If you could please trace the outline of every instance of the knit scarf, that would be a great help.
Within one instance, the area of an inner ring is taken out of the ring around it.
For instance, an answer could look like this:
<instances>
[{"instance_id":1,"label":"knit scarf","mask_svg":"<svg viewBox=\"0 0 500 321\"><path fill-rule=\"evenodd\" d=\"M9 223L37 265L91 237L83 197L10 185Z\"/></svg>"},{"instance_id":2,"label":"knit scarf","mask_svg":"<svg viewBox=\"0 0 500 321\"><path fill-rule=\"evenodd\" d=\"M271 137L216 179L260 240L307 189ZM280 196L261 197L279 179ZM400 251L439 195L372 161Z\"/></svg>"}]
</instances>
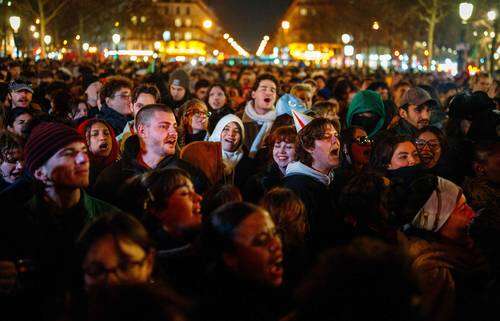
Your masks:
<instances>
[{"instance_id":1,"label":"knit scarf","mask_svg":"<svg viewBox=\"0 0 500 321\"><path fill-rule=\"evenodd\" d=\"M244 154L241 148L239 148L239 149L233 152L229 152L222 149L222 159L224 167L224 173L226 176L231 174L232 173L233 173L235 168L242 158Z\"/></svg>"},{"instance_id":2,"label":"knit scarf","mask_svg":"<svg viewBox=\"0 0 500 321\"><path fill-rule=\"evenodd\" d=\"M242 118L243 123L254 122L262 126L254 139L250 148L249 156L253 158L261 146L261 145L265 138L268 134L276 118L276 112L274 109L270 111L263 115L257 114L253 105L253 101L249 101L245 107L245 111Z\"/></svg>"}]
</instances>

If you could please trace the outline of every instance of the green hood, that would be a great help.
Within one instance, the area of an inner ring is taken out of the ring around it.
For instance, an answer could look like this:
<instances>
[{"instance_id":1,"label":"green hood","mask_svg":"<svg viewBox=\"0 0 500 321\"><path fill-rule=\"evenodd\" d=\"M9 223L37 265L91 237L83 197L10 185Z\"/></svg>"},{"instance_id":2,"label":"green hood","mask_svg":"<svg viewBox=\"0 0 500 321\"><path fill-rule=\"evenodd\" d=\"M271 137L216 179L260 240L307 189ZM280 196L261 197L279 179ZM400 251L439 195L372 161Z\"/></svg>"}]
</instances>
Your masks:
<instances>
[{"instance_id":1,"label":"green hood","mask_svg":"<svg viewBox=\"0 0 500 321\"><path fill-rule=\"evenodd\" d=\"M373 114L380 116L379 120L376 125L375 129L371 133L367 133L369 137L372 137L383 127L385 119L385 109L384 104L381 97L379 93L371 90L365 90L361 91L354 95L353 99L348 108L346 119L346 123L348 128L351 126L351 122L354 115L365 112L370 112Z\"/></svg>"}]
</instances>

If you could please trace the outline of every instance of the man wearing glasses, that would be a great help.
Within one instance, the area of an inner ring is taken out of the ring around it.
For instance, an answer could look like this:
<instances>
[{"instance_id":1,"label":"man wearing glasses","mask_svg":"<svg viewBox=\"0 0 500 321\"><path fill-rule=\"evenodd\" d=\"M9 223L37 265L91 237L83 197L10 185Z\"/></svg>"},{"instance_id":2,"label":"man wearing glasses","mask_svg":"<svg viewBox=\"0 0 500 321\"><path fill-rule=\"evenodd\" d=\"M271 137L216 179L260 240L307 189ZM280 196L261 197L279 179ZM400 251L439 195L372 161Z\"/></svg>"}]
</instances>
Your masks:
<instances>
[{"instance_id":1,"label":"man wearing glasses","mask_svg":"<svg viewBox=\"0 0 500 321\"><path fill-rule=\"evenodd\" d=\"M132 96L131 96L133 84L126 78L117 76L113 76L108 79L102 88L100 94L100 99L102 106L99 116L99 118L106 120L113 128L116 136L122 133L127 123L132 112Z\"/></svg>"}]
</instances>

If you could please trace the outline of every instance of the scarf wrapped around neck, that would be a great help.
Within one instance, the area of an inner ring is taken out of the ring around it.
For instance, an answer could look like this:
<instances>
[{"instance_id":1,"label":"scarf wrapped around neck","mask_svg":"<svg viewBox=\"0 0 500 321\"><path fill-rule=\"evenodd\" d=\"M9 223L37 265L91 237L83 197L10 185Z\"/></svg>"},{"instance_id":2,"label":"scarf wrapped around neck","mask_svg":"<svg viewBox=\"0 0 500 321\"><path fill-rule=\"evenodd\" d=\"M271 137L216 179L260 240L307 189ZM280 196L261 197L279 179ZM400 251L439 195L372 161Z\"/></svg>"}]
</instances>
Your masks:
<instances>
[{"instance_id":1,"label":"scarf wrapped around neck","mask_svg":"<svg viewBox=\"0 0 500 321\"><path fill-rule=\"evenodd\" d=\"M270 111L265 114L261 115L256 112L254 106L253 101L249 101L245 107L245 111L242 118L243 123L250 122L254 122L262 126L254 139L250 148L249 156L253 158L261 146L265 138L269 133L276 118L276 112L274 109Z\"/></svg>"}]
</instances>

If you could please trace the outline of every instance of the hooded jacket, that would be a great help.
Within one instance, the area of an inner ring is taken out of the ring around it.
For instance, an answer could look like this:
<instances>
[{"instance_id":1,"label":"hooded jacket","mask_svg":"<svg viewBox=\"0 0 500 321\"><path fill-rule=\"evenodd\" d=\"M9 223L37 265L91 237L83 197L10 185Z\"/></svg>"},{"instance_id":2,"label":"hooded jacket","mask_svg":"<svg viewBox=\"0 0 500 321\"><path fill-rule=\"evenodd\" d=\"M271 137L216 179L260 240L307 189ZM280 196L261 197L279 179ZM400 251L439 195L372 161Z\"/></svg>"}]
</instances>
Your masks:
<instances>
[{"instance_id":1,"label":"hooded jacket","mask_svg":"<svg viewBox=\"0 0 500 321\"><path fill-rule=\"evenodd\" d=\"M286 175L283 180L283 186L294 191L304 204L307 211L307 218L310 228L310 232L306 237L309 244L310 248L314 253L318 253L322 250L333 245L345 237L343 224L336 215L336 205L334 202L335 197L330 186L332 179L327 175L321 173L300 162L294 162L287 165Z\"/></svg>"},{"instance_id":2,"label":"hooded jacket","mask_svg":"<svg viewBox=\"0 0 500 321\"><path fill-rule=\"evenodd\" d=\"M385 107L381 97L377 92L369 90L365 90L359 92L354 96L352 101L349 106L347 111L346 120L347 127L351 127L351 125L354 115L369 112L375 115L380 116L374 128L368 135L371 138L383 128L385 120Z\"/></svg>"},{"instance_id":3,"label":"hooded jacket","mask_svg":"<svg viewBox=\"0 0 500 321\"><path fill-rule=\"evenodd\" d=\"M118 135L122 133L129 120L127 116L123 115L111 108L104 104L101 109L97 117L106 121L110 124L114 131L115 135Z\"/></svg>"},{"instance_id":4,"label":"hooded jacket","mask_svg":"<svg viewBox=\"0 0 500 321\"><path fill-rule=\"evenodd\" d=\"M100 173L94 186L92 194L117 206L120 206L119 191L127 180L133 176L142 174L150 170L142 165L136 160L140 150L139 136L135 135L126 140L124 152L122 158L105 169ZM188 172L190 176L196 191L200 194L204 192L207 186L207 178L202 172L190 164L180 159L174 155L166 157L159 163L155 169L168 168L179 168Z\"/></svg>"}]
</instances>

